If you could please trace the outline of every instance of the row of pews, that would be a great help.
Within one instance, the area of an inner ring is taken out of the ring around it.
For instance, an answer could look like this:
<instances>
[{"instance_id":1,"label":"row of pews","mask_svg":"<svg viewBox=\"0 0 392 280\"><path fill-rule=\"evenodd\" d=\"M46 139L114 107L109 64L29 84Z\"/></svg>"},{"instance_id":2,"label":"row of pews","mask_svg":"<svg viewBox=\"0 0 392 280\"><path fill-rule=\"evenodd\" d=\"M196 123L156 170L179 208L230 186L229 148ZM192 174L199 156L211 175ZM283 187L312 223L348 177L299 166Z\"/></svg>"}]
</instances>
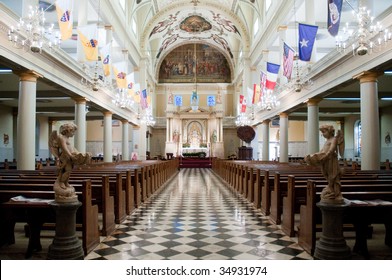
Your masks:
<instances>
[{"instance_id":1,"label":"row of pews","mask_svg":"<svg viewBox=\"0 0 392 280\"><path fill-rule=\"evenodd\" d=\"M223 179L232 190L245 198L264 214L269 217L270 221L281 226L281 230L290 237L298 236L298 244L313 256L316 243L316 233L321 230L321 211L315 204L320 201L321 190L326 186L326 181L318 167L294 163L281 163L266 161L235 161L214 159L212 166L213 170ZM352 167L348 167L343 164L344 174L341 179L343 197L351 202L344 216L344 230L351 230L356 232L356 240L353 250L369 259L369 254L366 241L371 231L371 224L385 224L386 231L385 244L392 247L392 172L388 169L369 171L362 171Z\"/></svg>"},{"instance_id":2,"label":"row of pews","mask_svg":"<svg viewBox=\"0 0 392 280\"><path fill-rule=\"evenodd\" d=\"M74 188L82 205L76 213L77 230L81 231L82 244L85 256L100 243L100 236L108 236L112 234L118 224L122 223L125 219L163 187L168 180L177 173L179 164L178 158L166 161L153 160L145 161L123 161L115 163L96 163L76 168L72 171L69 182ZM12 169L0 171L0 246L15 243L14 230L16 222L23 222L28 224L29 243L26 252L26 258L30 257L34 252L41 250L40 237L41 228L55 228L55 218L54 211L48 202L54 199L53 185L57 177L55 166L49 166L38 170L16 170ZM27 199L14 199L23 197Z\"/></svg>"}]
</instances>

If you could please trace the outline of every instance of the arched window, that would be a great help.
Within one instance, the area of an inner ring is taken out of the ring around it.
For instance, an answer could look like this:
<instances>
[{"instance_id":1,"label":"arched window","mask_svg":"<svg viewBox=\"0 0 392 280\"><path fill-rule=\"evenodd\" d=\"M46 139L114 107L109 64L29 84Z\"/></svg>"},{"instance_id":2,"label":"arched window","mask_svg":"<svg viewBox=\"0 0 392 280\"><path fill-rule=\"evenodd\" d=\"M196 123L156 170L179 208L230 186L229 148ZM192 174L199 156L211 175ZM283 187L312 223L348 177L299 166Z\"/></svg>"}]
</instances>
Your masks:
<instances>
[{"instance_id":1,"label":"arched window","mask_svg":"<svg viewBox=\"0 0 392 280\"><path fill-rule=\"evenodd\" d=\"M357 120L354 125L354 156L357 157L361 157L361 121L359 120Z\"/></svg>"}]
</instances>

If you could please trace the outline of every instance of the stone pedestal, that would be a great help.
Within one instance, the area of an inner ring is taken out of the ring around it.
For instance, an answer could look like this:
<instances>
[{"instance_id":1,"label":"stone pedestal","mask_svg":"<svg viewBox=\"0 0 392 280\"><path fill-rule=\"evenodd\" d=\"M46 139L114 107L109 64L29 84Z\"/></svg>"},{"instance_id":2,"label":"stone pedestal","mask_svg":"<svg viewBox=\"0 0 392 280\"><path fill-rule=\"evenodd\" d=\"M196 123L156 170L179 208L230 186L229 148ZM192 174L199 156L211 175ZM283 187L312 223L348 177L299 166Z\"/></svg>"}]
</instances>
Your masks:
<instances>
[{"instance_id":1,"label":"stone pedestal","mask_svg":"<svg viewBox=\"0 0 392 280\"><path fill-rule=\"evenodd\" d=\"M322 213L322 234L320 238L316 243L316 246L314 256L315 259L326 260L336 260L351 259L351 250L347 245L345 240L343 236L343 214L346 208L349 204L348 202L344 201L340 203L331 203L322 201L316 204L320 209Z\"/></svg>"},{"instance_id":2,"label":"stone pedestal","mask_svg":"<svg viewBox=\"0 0 392 280\"><path fill-rule=\"evenodd\" d=\"M54 239L52 243L49 247L48 254L47 258L55 260L84 260L84 254L82 246L82 243L76 235L75 233L76 229L76 210L83 204L78 201L77 202L67 203L63 203L53 202L51 205L54 209L56 213L56 224L55 235Z\"/></svg>"}]
</instances>

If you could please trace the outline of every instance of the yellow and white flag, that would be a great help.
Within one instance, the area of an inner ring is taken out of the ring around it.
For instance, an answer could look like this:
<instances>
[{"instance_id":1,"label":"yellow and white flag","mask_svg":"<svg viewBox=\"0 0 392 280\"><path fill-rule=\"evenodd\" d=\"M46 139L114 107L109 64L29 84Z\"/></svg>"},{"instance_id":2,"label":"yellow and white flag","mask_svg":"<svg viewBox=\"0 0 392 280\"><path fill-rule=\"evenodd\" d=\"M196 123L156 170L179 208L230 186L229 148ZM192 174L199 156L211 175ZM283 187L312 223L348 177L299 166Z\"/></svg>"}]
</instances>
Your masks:
<instances>
[{"instance_id":1,"label":"yellow and white flag","mask_svg":"<svg viewBox=\"0 0 392 280\"><path fill-rule=\"evenodd\" d=\"M96 25L88 25L86 26L78 27L78 35L84 50L86 60L91 61L97 61L98 59L98 30Z\"/></svg>"},{"instance_id":2,"label":"yellow and white flag","mask_svg":"<svg viewBox=\"0 0 392 280\"><path fill-rule=\"evenodd\" d=\"M101 47L100 54L103 67L104 74L106 77L110 76L111 72L111 66L112 62L111 53L111 43L109 43L102 48Z\"/></svg>"},{"instance_id":3,"label":"yellow and white flag","mask_svg":"<svg viewBox=\"0 0 392 280\"><path fill-rule=\"evenodd\" d=\"M112 64L113 70L116 80L118 88L124 89L127 88L127 78L126 71L127 71L125 62L118 62Z\"/></svg>"},{"instance_id":4,"label":"yellow and white flag","mask_svg":"<svg viewBox=\"0 0 392 280\"><path fill-rule=\"evenodd\" d=\"M73 0L57 0L56 3L56 9L58 20L59 27L61 35L61 40L64 41L69 39L72 37L73 25Z\"/></svg>"}]
</instances>

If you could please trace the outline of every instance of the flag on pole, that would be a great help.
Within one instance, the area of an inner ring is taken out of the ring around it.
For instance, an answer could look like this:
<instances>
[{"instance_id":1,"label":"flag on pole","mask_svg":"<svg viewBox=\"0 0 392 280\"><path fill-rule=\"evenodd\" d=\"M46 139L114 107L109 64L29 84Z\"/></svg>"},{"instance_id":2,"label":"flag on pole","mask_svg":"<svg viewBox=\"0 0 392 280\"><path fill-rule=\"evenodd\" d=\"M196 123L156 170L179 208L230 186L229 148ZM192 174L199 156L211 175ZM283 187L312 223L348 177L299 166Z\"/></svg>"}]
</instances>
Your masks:
<instances>
[{"instance_id":1,"label":"flag on pole","mask_svg":"<svg viewBox=\"0 0 392 280\"><path fill-rule=\"evenodd\" d=\"M293 67L294 55L295 51L289 46L285 43L284 42L283 61L283 75L289 79L291 79L291 76Z\"/></svg>"},{"instance_id":2,"label":"flag on pole","mask_svg":"<svg viewBox=\"0 0 392 280\"><path fill-rule=\"evenodd\" d=\"M336 36L338 34L341 15L342 6L343 0L328 0L328 31L332 36Z\"/></svg>"},{"instance_id":3,"label":"flag on pole","mask_svg":"<svg viewBox=\"0 0 392 280\"><path fill-rule=\"evenodd\" d=\"M257 104L260 100L261 94L260 96L261 87L260 89L260 84L254 84L253 87L253 93L252 104Z\"/></svg>"},{"instance_id":4,"label":"flag on pole","mask_svg":"<svg viewBox=\"0 0 392 280\"><path fill-rule=\"evenodd\" d=\"M70 39L72 37L73 25L73 0L57 0L55 5L57 14L59 27L61 35L61 40L65 41L66 40Z\"/></svg>"},{"instance_id":5,"label":"flag on pole","mask_svg":"<svg viewBox=\"0 0 392 280\"><path fill-rule=\"evenodd\" d=\"M79 27L78 30L79 38L81 41L85 55L85 58L89 61L97 61L98 59L98 33L97 26L95 25L86 25L88 26Z\"/></svg>"},{"instance_id":6,"label":"flag on pole","mask_svg":"<svg viewBox=\"0 0 392 280\"><path fill-rule=\"evenodd\" d=\"M268 62L267 63L267 73L266 84L266 88L272 90L275 88L280 65Z\"/></svg>"},{"instance_id":7,"label":"flag on pole","mask_svg":"<svg viewBox=\"0 0 392 280\"><path fill-rule=\"evenodd\" d=\"M115 63L112 65L114 74L116 79L117 85L118 88L123 89L127 88L126 67L126 63L124 62L117 62L119 63Z\"/></svg>"},{"instance_id":8,"label":"flag on pole","mask_svg":"<svg viewBox=\"0 0 392 280\"><path fill-rule=\"evenodd\" d=\"M145 89L143 89L141 93L140 100L140 104L142 109L147 109L148 107L147 94L147 90Z\"/></svg>"},{"instance_id":9,"label":"flag on pole","mask_svg":"<svg viewBox=\"0 0 392 280\"><path fill-rule=\"evenodd\" d=\"M263 100L264 96L265 98L266 88L266 83L267 77L266 72L265 74L262 70L260 73L260 100Z\"/></svg>"},{"instance_id":10,"label":"flag on pole","mask_svg":"<svg viewBox=\"0 0 392 280\"><path fill-rule=\"evenodd\" d=\"M240 111L241 113L245 113L246 111L246 99L244 95L240 95Z\"/></svg>"},{"instance_id":11,"label":"flag on pole","mask_svg":"<svg viewBox=\"0 0 392 280\"><path fill-rule=\"evenodd\" d=\"M299 23L299 59L303 61L310 61L311 56L315 39L317 34L318 26L303 24Z\"/></svg>"},{"instance_id":12,"label":"flag on pole","mask_svg":"<svg viewBox=\"0 0 392 280\"><path fill-rule=\"evenodd\" d=\"M111 43L109 43L103 47L100 52L103 68L104 74L106 77L110 75L111 73L110 69L111 67Z\"/></svg>"}]
</instances>

